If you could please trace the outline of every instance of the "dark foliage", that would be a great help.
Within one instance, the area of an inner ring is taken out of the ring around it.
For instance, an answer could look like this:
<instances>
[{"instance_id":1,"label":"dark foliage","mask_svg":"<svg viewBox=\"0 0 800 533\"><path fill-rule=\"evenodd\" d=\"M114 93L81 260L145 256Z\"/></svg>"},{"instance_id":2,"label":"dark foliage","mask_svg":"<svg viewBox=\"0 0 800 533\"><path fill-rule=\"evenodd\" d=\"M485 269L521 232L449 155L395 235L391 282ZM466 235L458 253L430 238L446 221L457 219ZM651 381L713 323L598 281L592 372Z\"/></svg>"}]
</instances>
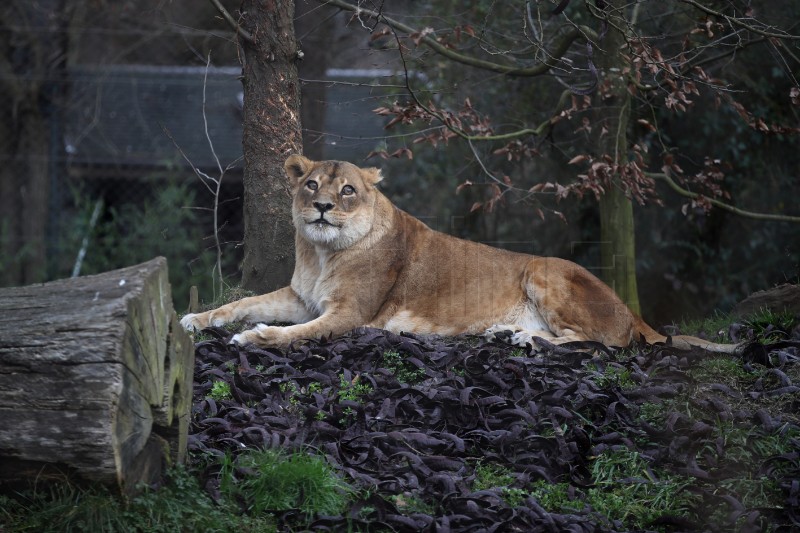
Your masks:
<instances>
[{"instance_id":1,"label":"dark foliage","mask_svg":"<svg viewBox=\"0 0 800 533\"><path fill-rule=\"evenodd\" d=\"M767 524L779 531L800 527L800 447L795 416L781 418L780 413L798 413L800 388L790 377L800 357L800 340L787 340L764 347L753 343L737 363L746 371L758 366L762 376L745 391L725 383L698 384L689 369L710 356L702 352L681 352L663 344L619 350L592 343L577 343L534 354L469 338L425 338L362 328L340 338L299 342L287 350L231 346L227 330L211 328L214 339L197 343L195 402L189 447L193 452L219 455L256 447L295 449L310 447L323 454L362 495L345 516L318 516L309 527L320 530L421 531L612 531L630 528L595 511L580 498L593 485L591 462L610 450L632 450L646 460L653 483L659 475L682 476L698 502L690 516L663 516L647 528L688 531L759 531ZM788 435L786 452L768 455L752 450L746 463L736 459L716 429L720 423L755 434ZM754 476L768 476L780 490L783 507L753 507L724 483L748 470ZM575 512L547 510L527 489L537 480L568 485ZM473 490L478 464L493 464L508 470L512 481L507 487ZM232 399L211 399L212 383L223 380L229 383ZM400 382L395 361L385 354L401 355L414 383ZM212 465L204 473L206 488L217 494L217 470ZM289 528L301 523L299 513L283 512L277 518ZM524 489L522 502L512 506L505 496L509 488ZM644 404L663 406L657 422L643 415Z\"/></svg>"}]
</instances>

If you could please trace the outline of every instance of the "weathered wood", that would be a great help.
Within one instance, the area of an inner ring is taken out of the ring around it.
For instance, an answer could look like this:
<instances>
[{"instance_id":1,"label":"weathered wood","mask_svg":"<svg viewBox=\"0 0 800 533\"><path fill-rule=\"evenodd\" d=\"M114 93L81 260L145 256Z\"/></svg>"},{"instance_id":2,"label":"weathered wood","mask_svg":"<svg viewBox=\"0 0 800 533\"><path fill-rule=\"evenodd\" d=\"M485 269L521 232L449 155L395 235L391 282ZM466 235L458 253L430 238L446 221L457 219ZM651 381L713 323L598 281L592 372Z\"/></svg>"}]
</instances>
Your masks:
<instances>
[{"instance_id":1,"label":"weathered wood","mask_svg":"<svg viewBox=\"0 0 800 533\"><path fill-rule=\"evenodd\" d=\"M773 288L753 293L735 306L732 312L734 316L739 318L746 317L764 309L768 309L778 313L787 311L792 313L796 316L800 317L800 286L793 284L783 284Z\"/></svg>"},{"instance_id":2,"label":"weathered wood","mask_svg":"<svg viewBox=\"0 0 800 533\"><path fill-rule=\"evenodd\" d=\"M157 480L165 462L182 462L185 458L191 402L193 351L191 341L178 324L172 301L165 258L156 258L146 263L106 273L17 288L0 289L0 483L68 474L103 483L124 492L131 492L138 483Z\"/></svg>"}]
</instances>

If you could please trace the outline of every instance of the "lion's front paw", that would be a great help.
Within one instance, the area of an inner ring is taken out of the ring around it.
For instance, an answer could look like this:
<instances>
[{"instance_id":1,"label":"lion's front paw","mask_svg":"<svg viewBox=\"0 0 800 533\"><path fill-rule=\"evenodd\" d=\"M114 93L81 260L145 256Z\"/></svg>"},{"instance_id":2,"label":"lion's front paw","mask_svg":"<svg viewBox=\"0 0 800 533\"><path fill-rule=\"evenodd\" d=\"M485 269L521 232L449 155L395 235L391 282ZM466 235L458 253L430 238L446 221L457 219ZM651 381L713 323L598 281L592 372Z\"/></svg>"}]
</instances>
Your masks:
<instances>
[{"instance_id":1,"label":"lion's front paw","mask_svg":"<svg viewBox=\"0 0 800 533\"><path fill-rule=\"evenodd\" d=\"M231 344L248 345L252 344L263 347L279 346L288 343L283 340L283 328L263 324L259 324L255 328L238 333L231 338Z\"/></svg>"},{"instance_id":2,"label":"lion's front paw","mask_svg":"<svg viewBox=\"0 0 800 533\"><path fill-rule=\"evenodd\" d=\"M180 324L185 330L190 332L202 330L203 328L207 327L207 320L204 319L203 314L198 314L190 313L181 318Z\"/></svg>"},{"instance_id":3,"label":"lion's front paw","mask_svg":"<svg viewBox=\"0 0 800 533\"><path fill-rule=\"evenodd\" d=\"M207 312L194 314L192 313L185 315L180 321L181 326L188 331L199 331L210 326L221 326L231 321L226 319L224 315L217 310Z\"/></svg>"}]
</instances>

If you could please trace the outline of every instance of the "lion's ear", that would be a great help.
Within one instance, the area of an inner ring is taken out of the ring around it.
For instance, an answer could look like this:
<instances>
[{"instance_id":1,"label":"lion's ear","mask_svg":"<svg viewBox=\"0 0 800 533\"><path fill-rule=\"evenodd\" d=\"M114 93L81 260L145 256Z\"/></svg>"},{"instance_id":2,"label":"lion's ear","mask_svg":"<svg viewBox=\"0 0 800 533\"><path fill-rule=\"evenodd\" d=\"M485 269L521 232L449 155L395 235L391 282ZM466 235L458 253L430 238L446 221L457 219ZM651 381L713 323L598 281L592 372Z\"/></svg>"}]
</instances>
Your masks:
<instances>
[{"instance_id":1,"label":"lion's ear","mask_svg":"<svg viewBox=\"0 0 800 533\"><path fill-rule=\"evenodd\" d=\"M298 180L308 174L311 170L313 168L314 162L300 155L296 154L290 156L285 162L284 167L287 174L292 180Z\"/></svg>"},{"instance_id":2,"label":"lion's ear","mask_svg":"<svg viewBox=\"0 0 800 533\"><path fill-rule=\"evenodd\" d=\"M365 180L372 185L376 184L381 181L383 177L380 169L372 167L368 168L364 168L360 169Z\"/></svg>"}]
</instances>

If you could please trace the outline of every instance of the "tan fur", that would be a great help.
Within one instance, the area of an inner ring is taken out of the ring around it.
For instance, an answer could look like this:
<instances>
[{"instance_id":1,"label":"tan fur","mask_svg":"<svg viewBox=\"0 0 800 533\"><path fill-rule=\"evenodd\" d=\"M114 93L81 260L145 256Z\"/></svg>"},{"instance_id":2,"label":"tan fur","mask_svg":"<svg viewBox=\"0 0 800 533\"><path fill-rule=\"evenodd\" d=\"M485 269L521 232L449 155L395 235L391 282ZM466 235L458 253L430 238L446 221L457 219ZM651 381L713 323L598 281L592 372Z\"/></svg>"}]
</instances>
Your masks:
<instances>
[{"instance_id":1,"label":"tan fur","mask_svg":"<svg viewBox=\"0 0 800 533\"><path fill-rule=\"evenodd\" d=\"M541 336L556 344L587 339L614 346L625 346L643 336L649 343L666 340L627 308L615 293L587 270L567 260L532 256L498 249L436 232L392 204L374 185L382 179L378 169L364 169L345 162L329 161L315 162L294 154L284 164L294 192L293 218L296 229L296 263L291 285L269 294L244 299L205 313L186 315L180 323L189 330L241 320L256 322L293 322L297 325L282 327L262 325L234 336L234 342L281 347L295 340L341 334L361 325L424 334L480 334L523 345ZM714 351L733 352L734 346L713 344L691 337L675 337L676 346L699 346Z\"/></svg>"}]
</instances>

